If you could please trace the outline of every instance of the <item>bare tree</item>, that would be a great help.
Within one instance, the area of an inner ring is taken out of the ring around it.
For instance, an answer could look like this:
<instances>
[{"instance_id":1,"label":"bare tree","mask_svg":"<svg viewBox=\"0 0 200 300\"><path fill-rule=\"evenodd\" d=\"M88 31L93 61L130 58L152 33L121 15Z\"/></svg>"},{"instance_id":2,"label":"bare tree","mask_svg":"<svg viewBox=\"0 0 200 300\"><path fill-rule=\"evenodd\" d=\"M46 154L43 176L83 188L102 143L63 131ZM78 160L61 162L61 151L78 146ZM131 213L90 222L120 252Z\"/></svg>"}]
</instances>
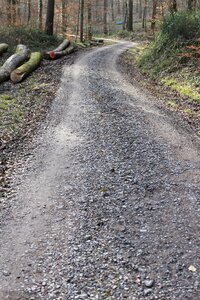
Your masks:
<instances>
[{"instance_id":1,"label":"bare tree","mask_svg":"<svg viewBox=\"0 0 200 300\"><path fill-rule=\"evenodd\" d=\"M49 35L53 35L54 15L55 0L48 0L47 5L47 13L46 17L45 32Z\"/></svg>"},{"instance_id":2,"label":"bare tree","mask_svg":"<svg viewBox=\"0 0 200 300\"><path fill-rule=\"evenodd\" d=\"M127 28L129 31L133 31L133 0L128 0L128 24Z\"/></svg>"},{"instance_id":3,"label":"bare tree","mask_svg":"<svg viewBox=\"0 0 200 300\"><path fill-rule=\"evenodd\" d=\"M83 25L84 27L84 0L80 0L80 41L83 42L83 32L84 34L83 30L84 31Z\"/></svg>"},{"instance_id":4,"label":"bare tree","mask_svg":"<svg viewBox=\"0 0 200 300\"><path fill-rule=\"evenodd\" d=\"M157 3L158 0L153 0L153 6L152 13L151 28L153 31L154 33L155 27L156 17Z\"/></svg>"},{"instance_id":5,"label":"bare tree","mask_svg":"<svg viewBox=\"0 0 200 300\"><path fill-rule=\"evenodd\" d=\"M27 0L27 8L28 12L27 21L29 25L31 18L31 0Z\"/></svg>"},{"instance_id":6,"label":"bare tree","mask_svg":"<svg viewBox=\"0 0 200 300\"><path fill-rule=\"evenodd\" d=\"M107 21L107 0L104 0L104 5L103 20L103 26L104 24L103 31L106 36L108 34Z\"/></svg>"},{"instance_id":7,"label":"bare tree","mask_svg":"<svg viewBox=\"0 0 200 300\"><path fill-rule=\"evenodd\" d=\"M43 30L42 29L42 19L43 5L43 1L42 0L38 0L38 21L39 29Z\"/></svg>"},{"instance_id":8,"label":"bare tree","mask_svg":"<svg viewBox=\"0 0 200 300\"><path fill-rule=\"evenodd\" d=\"M169 10L172 15L174 13L177 12L177 0L169 0L169 5L168 3L169 7Z\"/></svg>"},{"instance_id":9,"label":"bare tree","mask_svg":"<svg viewBox=\"0 0 200 300\"><path fill-rule=\"evenodd\" d=\"M91 40L92 38L92 9L91 0L88 0L88 4L87 2L88 8L88 30L87 34L88 32L87 36L88 40Z\"/></svg>"}]
</instances>

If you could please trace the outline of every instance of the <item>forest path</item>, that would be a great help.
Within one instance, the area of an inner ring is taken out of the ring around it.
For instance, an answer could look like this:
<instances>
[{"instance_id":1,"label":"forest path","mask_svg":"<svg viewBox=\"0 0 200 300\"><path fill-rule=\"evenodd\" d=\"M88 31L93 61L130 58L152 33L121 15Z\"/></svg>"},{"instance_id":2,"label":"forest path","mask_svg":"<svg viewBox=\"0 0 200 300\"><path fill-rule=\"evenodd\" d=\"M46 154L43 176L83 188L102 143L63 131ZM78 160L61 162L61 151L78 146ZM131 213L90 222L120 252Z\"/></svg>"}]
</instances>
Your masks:
<instances>
[{"instance_id":1,"label":"forest path","mask_svg":"<svg viewBox=\"0 0 200 300\"><path fill-rule=\"evenodd\" d=\"M200 264L199 241L200 224L199 220L200 178L200 168L199 143L196 142L187 125L180 126L179 120L161 110L157 100L139 88L128 83L117 69L117 58L130 44L125 42L97 49L78 59L73 66L65 66L60 89L47 118L34 141L32 150L22 160L12 179L15 196L9 199L11 207L10 211L2 220L0 235L0 299L55 299L101 299L137 299L159 299L168 300L199 299L199 268Z\"/></svg>"}]
</instances>

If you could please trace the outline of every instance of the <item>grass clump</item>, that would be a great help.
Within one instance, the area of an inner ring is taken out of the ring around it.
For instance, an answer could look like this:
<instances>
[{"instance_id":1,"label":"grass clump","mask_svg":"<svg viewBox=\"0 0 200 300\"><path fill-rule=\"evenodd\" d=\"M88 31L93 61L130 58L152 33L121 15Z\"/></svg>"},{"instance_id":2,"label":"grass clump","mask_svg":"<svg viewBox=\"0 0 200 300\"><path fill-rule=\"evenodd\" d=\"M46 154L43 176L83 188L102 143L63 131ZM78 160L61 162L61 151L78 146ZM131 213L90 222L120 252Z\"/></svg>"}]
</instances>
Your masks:
<instances>
[{"instance_id":1,"label":"grass clump","mask_svg":"<svg viewBox=\"0 0 200 300\"><path fill-rule=\"evenodd\" d=\"M59 45L60 39L56 36L50 36L41 31L41 30L27 26L21 26L15 27L10 26L8 27L1 27L0 29L1 43L5 42L9 45L8 52L9 54L14 52L17 44L22 43L27 45L31 50L32 51L43 51L48 50L55 46Z\"/></svg>"}]
</instances>

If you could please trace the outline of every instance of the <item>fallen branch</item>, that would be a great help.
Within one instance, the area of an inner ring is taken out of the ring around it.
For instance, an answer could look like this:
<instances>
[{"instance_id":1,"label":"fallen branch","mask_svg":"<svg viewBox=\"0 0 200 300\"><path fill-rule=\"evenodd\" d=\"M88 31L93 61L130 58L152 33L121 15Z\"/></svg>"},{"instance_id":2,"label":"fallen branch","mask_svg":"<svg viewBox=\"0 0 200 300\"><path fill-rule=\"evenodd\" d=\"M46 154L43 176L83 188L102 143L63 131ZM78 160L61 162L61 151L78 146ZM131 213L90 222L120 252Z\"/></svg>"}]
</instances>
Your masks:
<instances>
[{"instance_id":1,"label":"fallen branch","mask_svg":"<svg viewBox=\"0 0 200 300\"><path fill-rule=\"evenodd\" d=\"M10 73L27 60L30 56L30 51L27 46L23 45L19 44L16 49L16 53L9 57L0 69L0 83L9 79L10 75Z\"/></svg>"},{"instance_id":2,"label":"fallen branch","mask_svg":"<svg viewBox=\"0 0 200 300\"><path fill-rule=\"evenodd\" d=\"M8 48L8 44L4 43L0 44L0 55L1 55L6 52Z\"/></svg>"},{"instance_id":3,"label":"fallen branch","mask_svg":"<svg viewBox=\"0 0 200 300\"><path fill-rule=\"evenodd\" d=\"M31 55L30 59L25 63L13 71L12 71L10 76L11 80L15 83L19 83L20 82L25 78L38 67L41 61L42 57L42 56L41 52L32 52Z\"/></svg>"}]
</instances>

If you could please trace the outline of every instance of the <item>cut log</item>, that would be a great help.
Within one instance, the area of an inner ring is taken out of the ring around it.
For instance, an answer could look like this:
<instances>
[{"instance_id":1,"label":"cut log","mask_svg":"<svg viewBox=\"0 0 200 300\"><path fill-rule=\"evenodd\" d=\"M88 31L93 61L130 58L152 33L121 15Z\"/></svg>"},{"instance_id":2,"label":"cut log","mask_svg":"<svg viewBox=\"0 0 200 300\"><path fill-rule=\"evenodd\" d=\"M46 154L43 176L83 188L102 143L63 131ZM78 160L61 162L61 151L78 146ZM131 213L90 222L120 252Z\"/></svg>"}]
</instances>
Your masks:
<instances>
[{"instance_id":1,"label":"cut log","mask_svg":"<svg viewBox=\"0 0 200 300\"><path fill-rule=\"evenodd\" d=\"M8 44L4 43L1 43L0 46L0 55L1 55L6 52L8 48Z\"/></svg>"},{"instance_id":2,"label":"cut log","mask_svg":"<svg viewBox=\"0 0 200 300\"><path fill-rule=\"evenodd\" d=\"M93 46L95 46L102 45L104 42L104 40L100 39L96 40L98 39L93 40L89 41L89 44Z\"/></svg>"},{"instance_id":3,"label":"cut log","mask_svg":"<svg viewBox=\"0 0 200 300\"><path fill-rule=\"evenodd\" d=\"M15 83L19 83L20 82L25 78L38 67L41 61L42 57L42 56L41 52L34 52L32 53L31 54L30 59L25 63L13 71L12 71L10 76L11 80Z\"/></svg>"},{"instance_id":4,"label":"cut log","mask_svg":"<svg viewBox=\"0 0 200 300\"><path fill-rule=\"evenodd\" d=\"M52 51L57 52L58 52L63 50L67 48L70 44L70 41L66 39L57 47L57 48Z\"/></svg>"},{"instance_id":5,"label":"cut log","mask_svg":"<svg viewBox=\"0 0 200 300\"><path fill-rule=\"evenodd\" d=\"M64 50L68 47L70 46L70 41L66 39L58 46L58 47L51 51L50 51L43 53L43 57L46 59L56 59L53 57L50 56L53 55L52 53L60 52Z\"/></svg>"},{"instance_id":6,"label":"cut log","mask_svg":"<svg viewBox=\"0 0 200 300\"><path fill-rule=\"evenodd\" d=\"M0 69L0 83L9 79L10 75L11 72L26 61L27 60L29 59L30 55L30 51L27 46L23 45L19 44L16 49L16 53L9 57Z\"/></svg>"},{"instance_id":7,"label":"cut log","mask_svg":"<svg viewBox=\"0 0 200 300\"><path fill-rule=\"evenodd\" d=\"M70 54L73 52L77 51L78 49L77 45L75 44L71 44L69 47L64 50L60 51L51 51L47 53L44 54L44 58L46 59L53 60L57 59Z\"/></svg>"},{"instance_id":8,"label":"cut log","mask_svg":"<svg viewBox=\"0 0 200 300\"><path fill-rule=\"evenodd\" d=\"M104 40L102 39L93 39L90 41L96 42L100 44L103 44L104 42Z\"/></svg>"}]
</instances>

